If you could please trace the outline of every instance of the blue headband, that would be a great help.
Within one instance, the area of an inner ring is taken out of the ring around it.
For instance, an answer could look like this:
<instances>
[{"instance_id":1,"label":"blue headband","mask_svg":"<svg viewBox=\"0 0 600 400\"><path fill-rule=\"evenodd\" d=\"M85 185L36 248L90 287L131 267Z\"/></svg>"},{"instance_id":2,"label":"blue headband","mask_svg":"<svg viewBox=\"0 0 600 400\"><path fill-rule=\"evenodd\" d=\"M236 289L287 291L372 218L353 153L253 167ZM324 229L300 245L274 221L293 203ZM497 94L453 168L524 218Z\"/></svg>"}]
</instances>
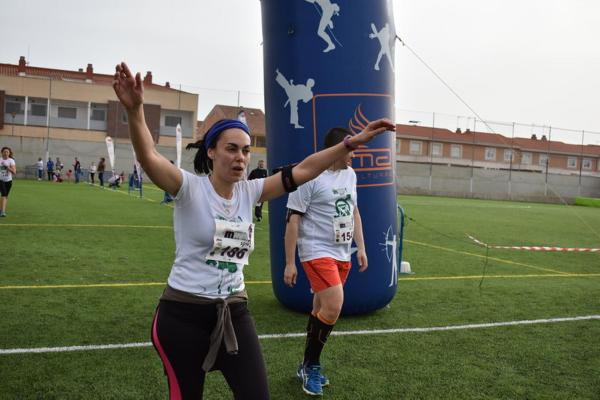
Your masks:
<instances>
[{"instance_id":1,"label":"blue headband","mask_svg":"<svg viewBox=\"0 0 600 400\"><path fill-rule=\"evenodd\" d=\"M229 129L237 128L242 130L250 136L249 127L241 121L229 119L225 119L218 122L213 125L204 137L204 146L207 151L215 138L223 131Z\"/></svg>"}]
</instances>

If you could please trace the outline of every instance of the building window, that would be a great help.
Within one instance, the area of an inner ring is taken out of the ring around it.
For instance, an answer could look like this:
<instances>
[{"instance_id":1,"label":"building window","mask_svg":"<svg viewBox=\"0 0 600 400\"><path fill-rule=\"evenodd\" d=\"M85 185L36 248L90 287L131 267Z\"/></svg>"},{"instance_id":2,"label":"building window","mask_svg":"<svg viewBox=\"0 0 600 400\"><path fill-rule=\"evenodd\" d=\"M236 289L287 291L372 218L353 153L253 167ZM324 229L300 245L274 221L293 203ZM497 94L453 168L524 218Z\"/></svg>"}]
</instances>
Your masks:
<instances>
[{"instance_id":1,"label":"building window","mask_svg":"<svg viewBox=\"0 0 600 400\"><path fill-rule=\"evenodd\" d=\"M548 164L549 160L549 156L546 154L540 154L539 157L539 165L543 167L546 167Z\"/></svg>"},{"instance_id":2,"label":"building window","mask_svg":"<svg viewBox=\"0 0 600 400\"><path fill-rule=\"evenodd\" d=\"M567 162L567 168L573 169L577 168L577 158L575 157L568 157Z\"/></svg>"},{"instance_id":3,"label":"building window","mask_svg":"<svg viewBox=\"0 0 600 400\"><path fill-rule=\"evenodd\" d=\"M264 136L255 136L256 141L255 144L256 147L266 147L266 137Z\"/></svg>"},{"instance_id":4,"label":"building window","mask_svg":"<svg viewBox=\"0 0 600 400\"><path fill-rule=\"evenodd\" d=\"M96 121L106 121L106 110L102 109L92 109L92 111L90 119Z\"/></svg>"},{"instance_id":5,"label":"building window","mask_svg":"<svg viewBox=\"0 0 600 400\"><path fill-rule=\"evenodd\" d=\"M521 155L521 163L525 165L530 165L532 162L532 153L527 152L523 152Z\"/></svg>"},{"instance_id":6,"label":"building window","mask_svg":"<svg viewBox=\"0 0 600 400\"><path fill-rule=\"evenodd\" d=\"M422 142L420 141L411 141L410 144L410 154L417 155L421 155L422 151Z\"/></svg>"},{"instance_id":7,"label":"building window","mask_svg":"<svg viewBox=\"0 0 600 400\"><path fill-rule=\"evenodd\" d=\"M396 152L398 155L401 151L401 139L396 138Z\"/></svg>"},{"instance_id":8,"label":"building window","mask_svg":"<svg viewBox=\"0 0 600 400\"><path fill-rule=\"evenodd\" d=\"M126 112L122 112L121 116L121 120L122 124L128 124L128 116Z\"/></svg>"},{"instance_id":9,"label":"building window","mask_svg":"<svg viewBox=\"0 0 600 400\"><path fill-rule=\"evenodd\" d=\"M17 115L23 114L23 112L22 103L7 101L5 106L6 114L13 114L13 113Z\"/></svg>"},{"instance_id":10,"label":"building window","mask_svg":"<svg viewBox=\"0 0 600 400\"><path fill-rule=\"evenodd\" d=\"M178 116L167 116L169 115L165 116L165 126L170 127L177 127L178 124L180 124L181 126L182 118Z\"/></svg>"},{"instance_id":11,"label":"building window","mask_svg":"<svg viewBox=\"0 0 600 400\"><path fill-rule=\"evenodd\" d=\"M511 149L507 149L509 150L504 150L504 161L507 162L512 162L514 159L513 150Z\"/></svg>"},{"instance_id":12,"label":"building window","mask_svg":"<svg viewBox=\"0 0 600 400\"><path fill-rule=\"evenodd\" d=\"M45 117L46 115L46 109L47 109L45 104L31 104L31 115L34 116Z\"/></svg>"},{"instance_id":13,"label":"building window","mask_svg":"<svg viewBox=\"0 0 600 400\"><path fill-rule=\"evenodd\" d=\"M437 156L441 157L443 154L443 147L442 143L432 143L432 150L431 148L432 154L433 156Z\"/></svg>"},{"instance_id":14,"label":"building window","mask_svg":"<svg viewBox=\"0 0 600 400\"><path fill-rule=\"evenodd\" d=\"M462 158L462 146L457 144L453 144L452 146L451 144L451 157L454 158Z\"/></svg>"},{"instance_id":15,"label":"building window","mask_svg":"<svg viewBox=\"0 0 600 400\"><path fill-rule=\"evenodd\" d=\"M59 106L58 109L58 118L72 119L76 119L77 117L77 109L73 107L63 107Z\"/></svg>"},{"instance_id":16,"label":"building window","mask_svg":"<svg viewBox=\"0 0 600 400\"><path fill-rule=\"evenodd\" d=\"M592 159L586 158L584 158L582 162L582 169L591 170L592 168Z\"/></svg>"},{"instance_id":17,"label":"building window","mask_svg":"<svg viewBox=\"0 0 600 400\"><path fill-rule=\"evenodd\" d=\"M488 161L495 161L496 159L496 148L491 148L487 147L486 149L485 147L485 160Z\"/></svg>"}]
</instances>

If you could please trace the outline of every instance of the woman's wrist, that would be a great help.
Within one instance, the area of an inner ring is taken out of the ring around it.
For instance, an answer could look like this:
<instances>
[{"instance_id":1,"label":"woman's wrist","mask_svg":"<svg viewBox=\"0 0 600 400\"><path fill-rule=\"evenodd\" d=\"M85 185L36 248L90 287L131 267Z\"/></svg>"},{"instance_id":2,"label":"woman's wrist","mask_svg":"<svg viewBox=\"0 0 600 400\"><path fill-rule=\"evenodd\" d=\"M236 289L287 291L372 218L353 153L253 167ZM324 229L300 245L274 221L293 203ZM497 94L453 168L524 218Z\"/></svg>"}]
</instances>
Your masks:
<instances>
[{"instance_id":1,"label":"woman's wrist","mask_svg":"<svg viewBox=\"0 0 600 400\"><path fill-rule=\"evenodd\" d=\"M136 105L132 108L126 108L126 111L129 117L135 117L143 113L143 103L139 103L141 104Z\"/></svg>"},{"instance_id":2,"label":"woman's wrist","mask_svg":"<svg viewBox=\"0 0 600 400\"><path fill-rule=\"evenodd\" d=\"M352 136L350 135L346 135L348 136L344 137L343 143L346 148L350 151L352 151L356 150L359 146L351 142Z\"/></svg>"}]
</instances>

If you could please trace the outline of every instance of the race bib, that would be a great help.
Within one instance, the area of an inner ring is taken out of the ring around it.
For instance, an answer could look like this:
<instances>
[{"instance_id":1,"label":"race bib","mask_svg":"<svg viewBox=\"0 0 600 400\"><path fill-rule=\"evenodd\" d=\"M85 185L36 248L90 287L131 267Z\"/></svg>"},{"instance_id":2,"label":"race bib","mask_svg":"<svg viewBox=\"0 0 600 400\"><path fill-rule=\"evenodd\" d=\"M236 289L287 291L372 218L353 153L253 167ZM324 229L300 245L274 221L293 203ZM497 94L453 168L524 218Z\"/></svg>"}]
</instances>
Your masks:
<instances>
[{"instance_id":1,"label":"race bib","mask_svg":"<svg viewBox=\"0 0 600 400\"><path fill-rule=\"evenodd\" d=\"M0 178L4 178L2 179L8 178L8 166L3 163L1 163L0 166Z\"/></svg>"},{"instance_id":2,"label":"race bib","mask_svg":"<svg viewBox=\"0 0 600 400\"><path fill-rule=\"evenodd\" d=\"M353 238L354 224L353 218L352 214L347 216L339 216L333 218L334 236L334 243L339 244L346 244L351 243Z\"/></svg>"},{"instance_id":3,"label":"race bib","mask_svg":"<svg viewBox=\"0 0 600 400\"><path fill-rule=\"evenodd\" d=\"M254 248L254 224L246 222L234 222L222 220L215 220L215 232L213 244L213 248L209 252L206 259L211 260L241 264L247 265L249 256Z\"/></svg>"}]
</instances>

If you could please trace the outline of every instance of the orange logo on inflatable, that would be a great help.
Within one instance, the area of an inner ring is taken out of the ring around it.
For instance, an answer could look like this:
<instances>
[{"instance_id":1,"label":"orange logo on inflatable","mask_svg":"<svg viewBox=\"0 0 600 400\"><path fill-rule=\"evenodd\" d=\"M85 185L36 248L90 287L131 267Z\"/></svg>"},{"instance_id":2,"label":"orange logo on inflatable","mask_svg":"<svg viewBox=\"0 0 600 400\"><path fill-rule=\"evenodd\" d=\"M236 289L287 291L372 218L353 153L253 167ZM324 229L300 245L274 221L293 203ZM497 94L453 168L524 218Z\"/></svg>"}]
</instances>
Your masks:
<instances>
[{"instance_id":1,"label":"orange logo on inflatable","mask_svg":"<svg viewBox=\"0 0 600 400\"><path fill-rule=\"evenodd\" d=\"M360 146L360 148L354 151L354 158L353 167L356 172L372 171L391 170L392 168L392 159L391 150L387 148L383 148L371 149L366 146ZM361 104L359 104L354 113L353 117L349 120L348 125L349 130L354 134L358 134L367 126L370 121L363 113L361 109Z\"/></svg>"}]
</instances>

